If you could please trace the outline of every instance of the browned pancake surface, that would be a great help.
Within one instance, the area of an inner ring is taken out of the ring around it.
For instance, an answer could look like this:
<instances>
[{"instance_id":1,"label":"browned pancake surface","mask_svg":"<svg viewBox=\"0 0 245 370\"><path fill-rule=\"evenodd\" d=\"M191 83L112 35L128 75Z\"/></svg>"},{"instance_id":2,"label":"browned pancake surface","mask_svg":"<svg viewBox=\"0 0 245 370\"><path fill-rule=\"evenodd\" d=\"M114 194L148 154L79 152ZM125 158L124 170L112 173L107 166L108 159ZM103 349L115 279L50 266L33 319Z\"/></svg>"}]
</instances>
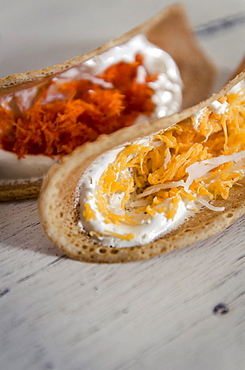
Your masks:
<instances>
[{"instance_id":1,"label":"browned pancake surface","mask_svg":"<svg viewBox=\"0 0 245 370\"><path fill-rule=\"evenodd\" d=\"M177 64L184 84L183 89L183 101L182 108L187 108L207 98L211 93L215 78L215 69L213 64L200 47L195 37L194 32L189 23L184 8L180 5L174 5L165 9L154 17L150 19L123 35L103 45L97 49L89 53L60 64L40 70L17 74L0 79L0 96L18 91L48 81L56 75L72 67L76 66L97 55L117 45L124 43L137 34L145 34L149 40L157 45L170 54ZM15 199L20 199L32 196L37 196L39 191L36 181L25 181L6 185L0 185L0 201Z\"/></svg>"},{"instance_id":2,"label":"browned pancake surface","mask_svg":"<svg viewBox=\"0 0 245 370\"><path fill-rule=\"evenodd\" d=\"M245 212L245 180L232 188L228 200L222 200L216 201L215 205L226 207L224 212L215 212L205 208L195 214L175 230L153 242L142 246L127 248L104 247L93 241L86 232L82 232L77 223L79 203L77 189L79 180L84 171L95 158L104 152L114 147L161 130L186 118L203 108L226 93L234 85L245 78L245 70L233 80L222 90L207 100L178 114L160 119L150 124L137 125L137 134L133 127L118 131L109 136L102 136L93 143L88 143L76 149L71 155L64 157L61 163L53 166L43 183L39 201L39 212L42 225L49 239L60 249L70 257L87 262L108 263L129 262L148 258L177 249L206 238L225 228Z\"/></svg>"}]
</instances>

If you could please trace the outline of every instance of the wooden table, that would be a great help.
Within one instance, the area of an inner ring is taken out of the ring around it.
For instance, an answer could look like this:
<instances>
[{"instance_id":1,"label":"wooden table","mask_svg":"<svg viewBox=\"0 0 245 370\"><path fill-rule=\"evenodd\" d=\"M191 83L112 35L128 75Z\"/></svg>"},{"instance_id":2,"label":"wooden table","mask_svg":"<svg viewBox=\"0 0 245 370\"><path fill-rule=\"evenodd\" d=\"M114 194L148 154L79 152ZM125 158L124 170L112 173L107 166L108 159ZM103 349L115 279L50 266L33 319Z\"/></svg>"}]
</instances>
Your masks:
<instances>
[{"instance_id":1,"label":"wooden table","mask_svg":"<svg viewBox=\"0 0 245 370\"><path fill-rule=\"evenodd\" d=\"M147 261L126 264L108 265L88 264L74 261L61 254L45 237L39 222L36 199L17 202L0 203L0 240L1 244L0 285L0 369L9 370L49 369L68 370L156 369L171 370L245 370L245 216L241 218L227 229L211 238L188 247ZM217 64L220 72L218 84L225 80L244 54L245 18L245 1L221 2L206 1L205 5L189 0L185 2L201 43ZM57 17L57 30L45 28L45 36L50 32L49 47L59 36L57 31L63 29L60 20L67 15L68 19L64 26L72 25L65 42L72 38L77 19L77 1L69 1L66 5L62 2L58 8L45 1L36 8L25 0L20 18L23 22L31 19L33 34L37 35L36 20L43 16L42 11L50 9L47 18ZM123 21L112 33L124 31L132 26L133 17L127 18L128 6L140 8L140 1L116 3L108 0L104 2L112 20L121 12ZM137 23L153 14L166 4L162 1L154 1L146 5L140 16L135 12ZM86 22L98 20L98 10L96 6L88 17L81 12L81 18ZM15 49L7 46L3 37L2 42L12 59ZM16 22L9 15L7 1L2 13L8 14L13 27ZM11 39L11 34L5 23L7 41ZM33 51L30 65L38 62ZM83 9L92 9L90 3L85 1ZM18 68L18 59L14 65L5 68ZM8 59L1 55L3 65ZM100 17L107 17L105 10ZM60 52L66 48L60 44ZM17 18L17 9L13 13Z\"/></svg>"}]
</instances>

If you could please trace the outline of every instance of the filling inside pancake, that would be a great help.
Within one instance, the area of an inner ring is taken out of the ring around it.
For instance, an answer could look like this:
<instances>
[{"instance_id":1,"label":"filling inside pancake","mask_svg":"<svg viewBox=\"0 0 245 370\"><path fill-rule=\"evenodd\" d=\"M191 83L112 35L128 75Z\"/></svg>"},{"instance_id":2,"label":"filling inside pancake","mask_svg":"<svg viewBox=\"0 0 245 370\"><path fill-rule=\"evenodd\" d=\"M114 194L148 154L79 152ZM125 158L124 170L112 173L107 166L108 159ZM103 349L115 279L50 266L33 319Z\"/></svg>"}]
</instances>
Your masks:
<instances>
[{"instance_id":1,"label":"filling inside pancake","mask_svg":"<svg viewBox=\"0 0 245 370\"><path fill-rule=\"evenodd\" d=\"M51 158L68 154L78 146L87 141L92 141L102 134L109 134L125 126L130 126L141 121L150 120L177 112L181 108L182 96L182 84L178 69L172 58L165 52L149 42L143 35L138 35L126 43L115 47L93 58L54 77L47 83L5 96L0 99L0 159L2 170L0 175L2 179L10 179L15 177L16 166L21 163L22 168L22 177L30 177L31 171L25 171L25 159L29 156L28 167L33 163L33 171L36 165L35 156L40 155L48 157L48 168Z\"/></svg>"},{"instance_id":2,"label":"filling inside pancake","mask_svg":"<svg viewBox=\"0 0 245 370\"><path fill-rule=\"evenodd\" d=\"M202 207L207 207L216 212L224 211L225 207L217 207L214 201L218 199L228 199L231 187L244 177L245 169L245 86L243 81L231 89L228 93L194 115L162 131L103 153L88 167L80 180L78 188L80 195L80 217L79 226L100 244L115 247L128 247L146 244L165 234L175 228L187 218Z\"/></svg>"}]
</instances>

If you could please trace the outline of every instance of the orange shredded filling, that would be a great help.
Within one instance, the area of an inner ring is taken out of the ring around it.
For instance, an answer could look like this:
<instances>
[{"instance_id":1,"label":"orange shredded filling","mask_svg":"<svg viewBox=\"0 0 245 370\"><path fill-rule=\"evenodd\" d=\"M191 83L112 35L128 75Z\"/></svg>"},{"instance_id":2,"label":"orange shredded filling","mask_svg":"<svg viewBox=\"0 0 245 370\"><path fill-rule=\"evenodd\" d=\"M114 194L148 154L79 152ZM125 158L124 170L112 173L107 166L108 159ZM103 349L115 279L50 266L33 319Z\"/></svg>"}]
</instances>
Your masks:
<instances>
[{"instance_id":1,"label":"orange shredded filling","mask_svg":"<svg viewBox=\"0 0 245 370\"><path fill-rule=\"evenodd\" d=\"M49 88L55 81L52 81L40 90L33 103L29 109L25 109L19 102L17 97L13 96L11 105L15 105L18 109L12 109L0 105L0 148L16 153L19 157L23 157L27 154L43 154L49 156L69 154L78 146L87 141L92 141L102 134L109 134L123 127L132 125L140 114L150 117L154 111L155 105L152 100L153 91L147 83L156 79L156 75L147 75L145 83L137 83L137 68L144 63L142 55L137 55L133 63L120 62L110 67L97 77L111 84L111 88L107 88L90 80L82 79L59 84L57 88L64 98L55 100L51 102L45 102Z\"/></svg>"},{"instance_id":2,"label":"orange shredded filling","mask_svg":"<svg viewBox=\"0 0 245 370\"><path fill-rule=\"evenodd\" d=\"M238 162L230 160L217 166L200 177L192 173L193 179L187 190L183 185L174 185L179 181L187 181L189 174L187 170L190 165L200 162L200 166L204 166L201 161L213 159L225 155L233 155L240 152L245 151L245 92L243 88L242 93L231 93L219 99L220 103L225 102L229 105L224 114L214 113L209 107L205 109L197 128L194 116L190 117L167 129L154 135L146 142L132 143L120 151L115 161L109 165L98 182L98 188L95 193L97 210L104 216L105 223L134 225L139 214L152 217L158 212L164 212L168 219L173 218L178 210L179 200L194 201L201 198L208 201L219 198L227 199L231 187L245 175L245 160ZM116 213L110 205L110 199L117 194L120 195L121 201L120 205L121 209Z\"/></svg>"}]
</instances>

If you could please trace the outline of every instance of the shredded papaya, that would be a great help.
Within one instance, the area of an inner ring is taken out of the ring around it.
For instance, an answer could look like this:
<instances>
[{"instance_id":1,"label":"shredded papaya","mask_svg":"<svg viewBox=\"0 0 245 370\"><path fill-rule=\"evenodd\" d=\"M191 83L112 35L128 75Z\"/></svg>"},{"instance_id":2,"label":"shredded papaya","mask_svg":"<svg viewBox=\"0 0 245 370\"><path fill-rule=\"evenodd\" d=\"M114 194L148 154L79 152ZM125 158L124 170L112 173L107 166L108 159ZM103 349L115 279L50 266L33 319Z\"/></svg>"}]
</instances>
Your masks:
<instances>
[{"instance_id":1,"label":"shredded papaya","mask_svg":"<svg viewBox=\"0 0 245 370\"><path fill-rule=\"evenodd\" d=\"M63 155L70 153L78 146L87 141L92 141L102 134L109 134L125 126L131 126L140 115L151 116L155 108L152 98L154 92L147 83L155 80L157 76L148 74L144 83L138 83L137 78L137 68L143 64L143 59L142 55L137 55L132 63L120 62L108 68L94 79L81 79L57 84L55 98L49 97L49 92L55 83L54 79L40 89L34 98L33 103L27 108L19 101L19 97L15 95L10 96L9 103L0 105L0 147L17 154L19 158L24 157L28 154L43 154L48 156Z\"/></svg>"}]
</instances>

